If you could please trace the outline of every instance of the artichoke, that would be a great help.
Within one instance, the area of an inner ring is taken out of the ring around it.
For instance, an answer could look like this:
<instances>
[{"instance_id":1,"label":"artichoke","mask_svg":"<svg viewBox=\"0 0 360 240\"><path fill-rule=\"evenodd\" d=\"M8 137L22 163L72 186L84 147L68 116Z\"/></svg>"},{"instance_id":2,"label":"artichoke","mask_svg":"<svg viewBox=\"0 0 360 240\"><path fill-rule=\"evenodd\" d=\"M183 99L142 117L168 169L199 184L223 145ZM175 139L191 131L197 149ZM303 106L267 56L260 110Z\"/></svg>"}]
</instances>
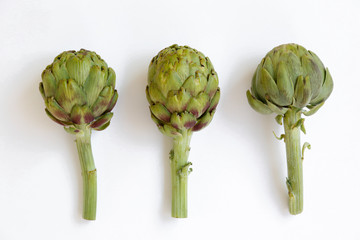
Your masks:
<instances>
[{"instance_id":1,"label":"artichoke","mask_svg":"<svg viewBox=\"0 0 360 240\"><path fill-rule=\"evenodd\" d=\"M187 46L173 45L162 50L151 61L148 72L148 84L146 88L146 94L150 107L151 117L162 133L173 138L173 148L170 152L172 184L172 216L178 218L187 218L187 183L188 175L192 170L188 161L189 147L192 132L201 130L210 123L215 112L220 96L220 90L218 86L218 77L209 58L206 57L200 52Z\"/></svg>"},{"instance_id":2,"label":"artichoke","mask_svg":"<svg viewBox=\"0 0 360 240\"><path fill-rule=\"evenodd\" d=\"M75 135L78 152L81 165L83 181L83 195L84 199L83 214L83 219L95 220L96 216L97 182L96 176L97 176L91 148L91 130L103 130L108 126L113 115L111 111L116 103L118 96L115 86L115 73L100 56L93 52L82 49L79 51L66 51L57 56L54 60L52 64L48 65L42 73L42 81L39 86L40 92L45 102L46 107L45 110L47 115L54 121L64 127L66 131Z\"/></svg>"},{"instance_id":3,"label":"artichoke","mask_svg":"<svg viewBox=\"0 0 360 240\"><path fill-rule=\"evenodd\" d=\"M268 114L273 113L277 114L276 120L280 125L284 124L285 134L282 134L278 139L284 139L286 146L288 176L286 183L288 188L289 202L289 210L291 214L298 214L302 212L303 208L303 182L302 163L305 148L310 148L310 144L305 142L301 150L300 143L300 130L306 133L302 114L309 116L315 113L322 106L333 90L333 81L329 71L323 64L316 54L297 44L285 44L277 47L270 51L262 60L258 66L252 78L251 91L247 91L247 98L251 107L258 112L264 114Z\"/></svg>"}]
</instances>

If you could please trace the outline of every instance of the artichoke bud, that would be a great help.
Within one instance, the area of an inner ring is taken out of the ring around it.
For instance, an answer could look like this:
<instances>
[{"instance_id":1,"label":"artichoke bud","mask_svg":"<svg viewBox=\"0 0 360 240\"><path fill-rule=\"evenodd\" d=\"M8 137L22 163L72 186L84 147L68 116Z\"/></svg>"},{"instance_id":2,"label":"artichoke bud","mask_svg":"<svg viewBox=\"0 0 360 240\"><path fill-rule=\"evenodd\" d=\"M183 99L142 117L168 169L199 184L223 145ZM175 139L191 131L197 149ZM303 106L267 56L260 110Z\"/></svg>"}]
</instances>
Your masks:
<instances>
[{"instance_id":1,"label":"artichoke bud","mask_svg":"<svg viewBox=\"0 0 360 240\"><path fill-rule=\"evenodd\" d=\"M331 93L333 88L333 82L330 74L316 55L297 44L285 44L274 48L264 57L254 73L251 86L251 92L247 91L247 98L249 103L252 108L261 113L266 114L273 112L277 114L284 114L288 108L293 107L300 109L307 107L315 106L325 101Z\"/></svg>"},{"instance_id":2,"label":"artichoke bud","mask_svg":"<svg viewBox=\"0 0 360 240\"><path fill-rule=\"evenodd\" d=\"M57 56L52 64L48 65L42 74L42 81L39 87L41 93L45 101L47 115L53 120L58 123L65 126L88 125L96 130L102 130L108 125L112 115L110 112L116 103L118 95L114 88L115 84L115 72L110 68L108 68L106 63L94 52L82 49L79 51L66 51Z\"/></svg>"},{"instance_id":3,"label":"artichoke bud","mask_svg":"<svg viewBox=\"0 0 360 240\"><path fill-rule=\"evenodd\" d=\"M220 97L220 90L218 87L218 77L209 59L195 49L185 46L173 45L160 51L158 55L153 58L149 66L148 79L148 85L146 88L147 99L150 104L150 110L152 118L158 126L160 131L165 134L172 137L181 136L181 132L187 130L199 130L206 126L211 120Z\"/></svg>"}]
</instances>

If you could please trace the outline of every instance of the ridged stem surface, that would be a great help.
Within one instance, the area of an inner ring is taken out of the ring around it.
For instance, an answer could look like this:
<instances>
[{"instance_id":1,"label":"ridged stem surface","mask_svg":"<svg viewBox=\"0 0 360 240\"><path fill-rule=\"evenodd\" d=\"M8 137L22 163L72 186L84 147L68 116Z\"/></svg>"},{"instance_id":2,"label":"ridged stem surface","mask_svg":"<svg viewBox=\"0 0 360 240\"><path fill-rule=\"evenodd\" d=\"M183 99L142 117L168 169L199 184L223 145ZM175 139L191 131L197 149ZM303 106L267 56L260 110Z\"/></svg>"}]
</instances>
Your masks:
<instances>
[{"instance_id":1,"label":"ridged stem surface","mask_svg":"<svg viewBox=\"0 0 360 240\"><path fill-rule=\"evenodd\" d=\"M184 131L181 137L174 138L173 146L173 150L170 154L171 166L172 190L172 217L177 218L187 218L187 187L189 170L189 166L191 165L188 161L188 157L190 149L189 146L191 138L191 131Z\"/></svg>"},{"instance_id":2,"label":"ridged stem surface","mask_svg":"<svg viewBox=\"0 0 360 240\"><path fill-rule=\"evenodd\" d=\"M82 174L83 184L83 218L89 220L95 220L96 218L97 189L97 175L91 148L91 128L85 126L80 132L76 134L76 144L80 161Z\"/></svg>"},{"instance_id":3,"label":"ridged stem surface","mask_svg":"<svg viewBox=\"0 0 360 240\"><path fill-rule=\"evenodd\" d=\"M300 137L300 128L295 126L297 122L301 119L301 113L299 110L290 108L285 114L284 117L285 141L286 147L287 165L288 177L286 183L287 183L289 198L289 210L291 214L295 215L301 213L303 209L303 175L301 154Z\"/></svg>"}]
</instances>

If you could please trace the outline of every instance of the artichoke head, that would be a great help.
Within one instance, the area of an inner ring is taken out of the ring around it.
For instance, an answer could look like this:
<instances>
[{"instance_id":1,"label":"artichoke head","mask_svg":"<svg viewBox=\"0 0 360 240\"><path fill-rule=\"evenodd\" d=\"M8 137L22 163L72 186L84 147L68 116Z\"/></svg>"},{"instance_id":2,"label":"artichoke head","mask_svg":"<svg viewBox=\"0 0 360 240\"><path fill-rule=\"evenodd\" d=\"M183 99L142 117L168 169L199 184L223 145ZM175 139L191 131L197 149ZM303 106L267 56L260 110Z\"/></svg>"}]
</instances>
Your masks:
<instances>
[{"instance_id":1,"label":"artichoke head","mask_svg":"<svg viewBox=\"0 0 360 240\"><path fill-rule=\"evenodd\" d=\"M248 101L252 108L260 113L267 114L274 112L277 114L282 115L290 108L302 109L306 107L311 110L303 113L309 115L317 111L323 104L330 95L333 89L333 81L329 71L323 64L316 54L297 44L285 44L274 48L264 57L254 73L252 80L251 91L247 90L247 95Z\"/></svg>"},{"instance_id":2,"label":"artichoke head","mask_svg":"<svg viewBox=\"0 0 360 240\"><path fill-rule=\"evenodd\" d=\"M48 65L42 73L42 81L39 88L46 105L45 111L50 118L59 124L63 125L65 129L71 132L78 132L81 127L88 126L96 130L103 130L108 126L113 115L111 111L116 103L118 96L115 86L115 73L113 69L109 68L104 60L94 52L82 49L79 51L66 51L57 56L54 60L52 64Z\"/></svg>"},{"instance_id":3,"label":"artichoke head","mask_svg":"<svg viewBox=\"0 0 360 240\"><path fill-rule=\"evenodd\" d=\"M182 132L186 130L191 131L198 131L207 126L213 118L220 96L220 90L218 86L218 77L209 58L206 57L200 52L187 46L173 45L162 50L152 60L149 66L148 75L148 84L146 88L146 93L150 108L152 118L162 133L172 137L181 136Z\"/></svg>"}]
</instances>

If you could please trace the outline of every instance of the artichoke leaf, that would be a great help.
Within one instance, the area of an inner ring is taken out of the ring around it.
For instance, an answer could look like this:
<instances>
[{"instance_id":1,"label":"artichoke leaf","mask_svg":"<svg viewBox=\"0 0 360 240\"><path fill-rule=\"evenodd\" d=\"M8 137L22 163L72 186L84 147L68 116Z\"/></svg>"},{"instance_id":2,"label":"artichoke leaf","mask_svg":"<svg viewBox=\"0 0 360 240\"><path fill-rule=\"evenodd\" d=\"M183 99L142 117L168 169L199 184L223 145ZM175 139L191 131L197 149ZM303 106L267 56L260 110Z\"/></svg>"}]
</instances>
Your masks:
<instances>
[{"instance_id":1,"label":"artichoke leaf","mask_svg":"<svg viewBox=\"0 0 360 240\"><path fill-rule=\"evenodd\" d=\"M57 101L67 113L70 113L74 105L82 105L86 103L86 97L83 91L79 86L75 80L71 79L64 79L59 82L58 88L55 96Z\"/></svg>"},{"instance_id":2,"label":"artichoke leaf","mask_svg":"<svg viewBox=\"0 0 360 240\"><path fill-rule=\"evenodd\" d=\"M108 75L106 85L111 86L114 88L115 88L116 76L116 75L113 69L112 68L108 68Z\"/></svg>"},{"instance_id":3,"label":"artichoke leaf","mask_svg":"<svg viewBox=\"0 0 360 240\"><path fill-rule=\"evenodd\" d=\"M58 104L54 97L50 97L45 100L45 104L48 112L55 118L60 121L67 122L71 121L70 120L68 113Z\"/></svg>"},{"instance_id":4,"label":"artichoke leaf","mask_svg":"<svg viewBox=\"0 0 360 240\"><path fill-rule=\"evenodd\" d=\"M212 98L218 89L218 79L217 75L209 74L208 81L205 91L209 96L211 98Z\"/></svg>"},{"instance_id":5,"label":"artichoke leaf","mask_svg":"<svg viewBox=\"0 0 360 240\"><path fill-rule=\"evenodd\" d=\"M168 136L175 138L177 137L181 137L183 135L177 131L178 130L173 127L168 125L163 125L163 133Z\"/></svg>"},{"instance_id":6,"label":"artichoke leaf","mask_svg":"<svg viewBox=\"0 0 360 240\"><path fill-rule=\"evenodd\" d=\"M220 98L220 88L218 88L215 94L211 100L210 106L209 107L207 111L211 112L212 110L213 112L214 108L215 110L219 102Z\"/></svg>"},{"instance_id":7,"label":"artichoke leaf","mask_svg":"<svg viewBox=\"0 0 360 240\"><path fill-rule=\"evenodd\" d=\"M160 120L160 121L165 122L170 122L171 113L167 110L165 106L164 107L161 103L157 103L150 106L150 110L154 116Z\"/></svg>"},{"instance_id":8,"label":"artichoke leaf","mask_svg":"<svg viewBox=\"0 0 360 240\"><path fill-rule=\"evenodd\" d=\"M265 104L251 95L250 91L248 90L246 93L249 104L254 110L262 114L271 114L273 111Z\"/></svg>"},{"instance_id":9,"label":"artichoke leaf","mask_svg":"<svg viewBox=\"0 0 360 240\"><path fill-rule=\"evenodd\" d=\"M39 85L39 90L44 101L46 98L44 90L43 84L41 81Z\"/></svg>"},{"instance_id":10,"label":"artichoke leaf","mask_svg":"<svg viewBox=\"0 0 360 240\"><path fill-rule=\"evenodd\" d=\"M274 80L268 72L263 68L261 70L261 75L260 84L264 87L265 91L265 98L268 96L272 102L276 103L277 105L281 105L281 103L279 97L279 91L277 86Z\"/></svg>"},{"instance_id":11,"label":"artichoke leaf","mask_svg":"<svg viewBox=\"0 0 360 240\"><path fill-rule=\"evenodd\" d=\"M311 89L310 78L307 76L304 78L302 75L298 77L296 84L294 96L295 102L292 104L296 107L300 109L306 106L310 102L311 98Z\"/></svg>"},{"instance_id":12,"label":"artichoke leaf","mask_svg":"<svg viewBox=\"0 0 360 240\"><path fill-rule=\"evenodd\" d=\"M208 111L205 113L204 114L198 121L196 125L192 128L192 131L198 131L206 127L211 121L215 112L214 109L212 112L208 112Z\"/></svg>"},{"instance_id":13,"label":"artichoke leaf","mask_svg":"<svg viewBox=\"0 0 360 240\"><path fill-rule=\"evenodd\" d=\"M282 115L286 113L288 109L289 108L279 107L275 105L271 102L266 99L267 105L272 111L273 112L279 115Z\"/></svg>"},{"instance_id":14,"label":"artichoke leaf","mask_svg":"<svg viewBox=\"0 0 360 240\"><path fill-rule=\"evenodd\" d=\"M285 134L282 134L278 137L274 131L273 130L273 135L274 135L276 139L281 140L285 139Z\"/></svg>"},{"instance_id":15,"label":"artichoke leaf","mask_svg":"<svg viewBox=\"0 0 360 240\"><path fill-rule=\"evenodd\" d=\"M307 106L309 109L309 111L303 111L303 114L306 116L310 116L317 112L324 104L325 102L324 100L323 102L315 106L310 106L312 105Z\"/></svg>"},{"instance_id":16,"label":"artichoke leaf","mask_svg":"<svg viewBox=\"0 0 360 240\"><path fill-rule=\"evenodd\" d=\"M275 118L276 122L280 125L282 125L283 117L283 115L277 115Z\"/></svg>"},{"instance_id":17,"label":"artichoke leaf","mask_svg":"<svg viewBox=\"0 0 360 240\"><path fill-rule=\"evenodd\" d=\"M84 90L86 94L86 98L88 103L88 105L92 106L94 104L98 97L100 93L104 88L106 85L107 78L106 80L104 74L105 73L101 70L100 66L95 65L91 67L89 75L86 80L85 84L84 85Z\"/></svg>"},{"instance_id":18,"label":"artichoke leaf","mask_svg":"<svg viewBox=\"0 0 360 240\"><path fill-rule=\"evenodd\" d=\"M72 123L68 122L65 122L58 119L51 114L48 109L45 108L45 111L49 118L53 120L55 122L63 126L65 126Z\"/></svg>"},{"instance_id":19,"label":"artichoke leaf","mask_svg":"<svg viewBox=\"0 0 360 240\"><path fill-rule=\"evenodd\" d=\"M111 109L115 108L114 107L116 103L118 98L118 94L116 88L114 91L114 94L110 102L106 111L108 112L113 110Z\"/></svg>"},{"instance_id":20,"label":"artichoke leaf","mask_svg":"<svg viewBox=\"0 0 360 240\"><path fill-rule=\"evenodd\" d=\"M99 131L105 130L110 124L110 121L108 121L108 122L96 128L93 129Z\"/></svg>"},{"instance_id":21,"label":"artichoke leaf","mask_svg":"<svg viewBox=\"0 0 360 240\"><path fill-rule=\"evenodd\" d=\"M182 86L179 91L173 91L168 94L168 98L165 106L171 113L176 112L180 112L185 111L191 98L191 96Z\"/></svg>"},{"instance_id":22,"label":"artichoke leaf","mask_svg":"<svg viewBox=\"0 0 360 240\"><path fill-rule=\"evenodd\" d=\"M262 66L270 75L273 78L275 78L275 73L272 62L270 58L271 57L266 56L264 60Z\"/></svg>"},{"instance_id":23,"label":"artichoke leaf","mask_svg":"<svg viewBox=\"0 0 360 240\"><path fill-rule=\"evenodd\" d=\"M75 105L72 110L71 113L71 118L72 122L79 125L82 124L88 124L94 120L94 117L91 111L87 105L79 106L81 105Z\"/></svg>"},{"instance_id":24,"label":"artichoke leaf","mask_svg":"<svg viewBox=\"0 0 360 240\"><path fill-rule=\"evenodd\" d=\"M107 110L110 103L114 95L114 88L113 90L112 86L106 86L101 92L100 94L91 108L93 114L95 118L96 118L102 114Z\"/></svg>"},{"instance_id":25,"label":"artichoke leaf","mask_svg":"<svg viewBox=\"0 0 360 240\"><path fill-rule=\"evenodd\" d=\"M75 126L71 125L69 126L64 126L64 130L69 133L72 134L76 134L80 132L82 130L77 129Z\"/></svg>"},{"instance_id":26,"label":"artichoke leaf","mask_svg":"<svg viewBox=\"0 0 360 240\"><path fill-rule=\"evenodd\" d=\"M318 95L309 103L312 105L316 105L326 100L330 95L333 89L333 81L329 71L327 67L326 70L325 75L325 79L320 91L319 95Z\"/></svg>"},{"instance_id":27,"label":"artichoke leaf","mask_svg":"<svg viewBox=\"0 0 360 240\"><path fill-rule=\"evenodd\" d=\"M91 63L89 59L85 57L85 58L80 59L79 57L74 55L69 59L66 62L66 66L68 71L69 77L75 80L80 86L84 85L86 79L89 73L90 68L92 64Z\"/></svg>"},{"instance_id":28,"label":"artichoke leaf","mask_svg":"<svg viewBox=\"0 0 360 240\"><path fill-rule=\"evenodd\" d=\"M203 92L198 95L198 96L191 98L187 107L187 111L191 112L195 117L198 117L202 115L209 107L210 106L209 97L206 93Z\"/></svg>"},{"instance_id":29,"label":"artichoke leaf","mask_svg":"<svg viewBox=\"0 0 360 240\"><path fill-rule=\"evenodd\" d=\"M305 142L302 147L302 153L301 158L303 162L304 158L304 153L306 148L308 148L310 151L311 147L310 143L306 142Z\"/></svg>"},{"instance_id":30,"label":"artichoke leaf","mask_svg":"<svg viewBox=\"0 0 360 240\"><path fill-rule=\"evenodd\" d=\"M113 113L111 112L109 112L105 114L100 117L91 123L90 127L96 130L104 130L107 126L104 128L103 129L104 125L108 124L113 116Z\"/></svg>"},{"instance_id":31,"label":"artichoke leaf","mask_svg":"<svg viewBox=\"0 0 360 240\"><path fill-rule=\"evenodd\" d=\"M55 96L57 86L55 77L54 76L52 73L50 68L46 68L43 72L41 78L42 76L42 80L43 86L44 94L46 97Z\"/></svg>"},{"instance_id":32,"label":"artichoke leaf","mask_svg":"<svg viewBox=\"0 0 360 240\"><path fill-rule=\"evenodd\" d=\"M287 106L291 104L294 93L294 88L293 81L291 80L289 75L287 71L287 67L284 61L281 61L279 64L277 74L277 84L282 101L281 102L283 106Z\"/></svg>"}]
</instances>

